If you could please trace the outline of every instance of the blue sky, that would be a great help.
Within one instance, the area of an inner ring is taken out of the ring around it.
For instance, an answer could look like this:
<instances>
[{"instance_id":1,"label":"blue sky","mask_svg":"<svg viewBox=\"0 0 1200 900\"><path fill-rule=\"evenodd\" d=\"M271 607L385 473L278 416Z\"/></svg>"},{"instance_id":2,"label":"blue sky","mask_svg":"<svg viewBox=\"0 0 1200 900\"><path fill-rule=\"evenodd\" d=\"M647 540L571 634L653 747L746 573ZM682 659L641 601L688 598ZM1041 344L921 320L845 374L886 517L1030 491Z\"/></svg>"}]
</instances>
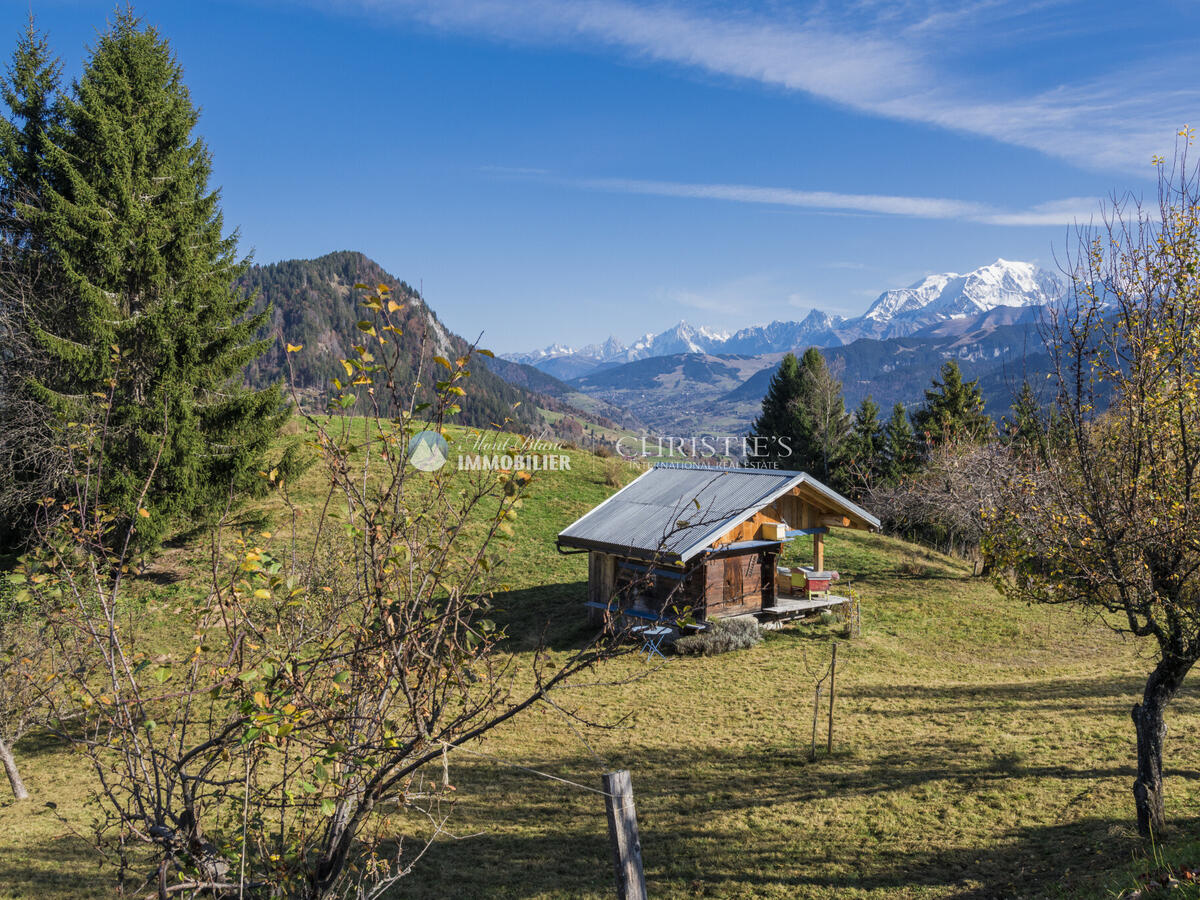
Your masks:
<instances>
[{"instance_id":1,"label":"blue sky","mask_svg":"<svg viewBox=\"0 0 1200 900\"><path fill-rule=\"evenodd\" d=\"M172 41L202 115L200 127L212 150L226 217L259 262L359 248L400 278L419 285L448 326L501 352L659 331L679 320L725 328L802 316L810 306L856 315L882 290L908 284L929 272L969 270L1004 256L1053 266L1067 245L1070 222L1091 218L1111 193L1153 191L1152 153L1170 154L1180 125L1200 121L1200 5L1193 3L1019 2L643 3L591 0L258 0L227 2L144 2L135 8ZM114 6L89 0L33 0L33 11L72 75ZM30 4L9 0L0 9L0 22L14 40Z\"/></svg>"}]
</instances>

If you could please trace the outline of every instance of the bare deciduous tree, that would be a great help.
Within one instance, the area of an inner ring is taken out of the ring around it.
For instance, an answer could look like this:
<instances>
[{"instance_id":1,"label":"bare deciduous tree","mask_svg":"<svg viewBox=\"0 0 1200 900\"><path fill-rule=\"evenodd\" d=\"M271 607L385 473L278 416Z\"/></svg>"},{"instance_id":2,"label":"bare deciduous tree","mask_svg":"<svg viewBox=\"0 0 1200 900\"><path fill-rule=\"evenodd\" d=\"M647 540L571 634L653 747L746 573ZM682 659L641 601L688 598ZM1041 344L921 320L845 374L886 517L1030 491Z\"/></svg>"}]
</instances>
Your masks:
<instances>
[{"instance_id":1,"label":"bare deciduous tree","mask_svg":"<svg viewBox=\"0 0 1200 900\"><path fill-rule=\"evenodd\" d=\"M1137 776L1133 786L1139 830L1147 836L1164 827L1163 754L1166 735L1165 710L1200 655L1200 331L1200 181L1186 156L1192 133L1183 131L1173 167L1160 164L1158 204L1146 207L1131 197L1113 201L1100 228L1079 230L1077 251L1067 265L1074 294L1047 326L1047 346L1053 356L1058 396L1054 439L1012 446L1016 468L990 518L988 540L992 554L1012 573L1001 584L1014 597L1039 602L1075 605L1094 612L1108 625L1152 642L1157 661L1131 714L1137 738Z\"/></svg>"},{"instance_id":2,"label":"bare deciduous tree","mask_svg":"<svg viewBox=\"0 0 1200 900\"><path fill-rule=\"evenodd\" d=\"M866 503L885 523L890 530L944 547L948 551L969 555L979 547L985 530L984 511L996 505L1009 461L1006 451L997 443L983 444L973 441L943 443L929 447L924 467L896 482L878 484L869 494Z\"/></svg>"},{"instance_id":3,"label":"bare deciduous tree","mask_svg":"<svg viewBox=\"0 0 1200 900\"><path fill-rule=\"evenodd\" d=\"M21 602L0 597L0 759L15 800L24 800L30 796L19 770L14 747L38 722L43 708L39 681L46 672L47 648L37 616Z\"/></svg>"},{"instance_id":4,"label":"bare deciduous tree","mask_svg":"<svg viewBox=\"0 0 1200 900\"><path fill-rule=\"evenodd\" d=\"M53 431L53 417L29 388L30 377L43 363L31 311L35 306L53 310L58 294L51 274L43 263L25 251L13 235L21 230L20 215L11 209L0 209L0 531L21 531L31 520L29 512L38 499L54 491L68 470L62 444ZM14 546L22 545L25 534L2 535Z\"/></svg>"},{"instance_id":5,"label":"bare deciduous tree","mask_svg":"<svg viewBox=\"0 0 1200 900\"><path fill-rule=\"evenodd\" d=\"M101 836L115 852L122 878L140 865L152 866L153 896L375 898L404 875L446 821L451 785L441 777L443 756L542 701L576 675L617 650L611 631L564 658L538 652L523 669L488 616L499 570L493 540L510 529L530 476L522 472L458 472L453 464L437 468L444 417L454 411L469 376L469 359L425 358L421 378L436 381L437 405L418 410L413 385L396 383L402 360L391 335L398 306L382 287L366 294L359 346L328 415L308 417L308 434L328 490L316 504L298 505L274 471L263 474L275 486L291 527L276 535L222 526L214 534L210 588L203 596L168 610L173 638L139 624L124 600L128 540L112 540L113 515L95 505L96 481L104 477L104 423L79 429L67 444L78 463L77 498L66 504L47 504L44 549L28 557L23 571L39 595L59 591L53 633L62 660L52 697L60 716L81 715L84 733L73 738L93 764L105 822Z\"/></svg>"}]
</instances>

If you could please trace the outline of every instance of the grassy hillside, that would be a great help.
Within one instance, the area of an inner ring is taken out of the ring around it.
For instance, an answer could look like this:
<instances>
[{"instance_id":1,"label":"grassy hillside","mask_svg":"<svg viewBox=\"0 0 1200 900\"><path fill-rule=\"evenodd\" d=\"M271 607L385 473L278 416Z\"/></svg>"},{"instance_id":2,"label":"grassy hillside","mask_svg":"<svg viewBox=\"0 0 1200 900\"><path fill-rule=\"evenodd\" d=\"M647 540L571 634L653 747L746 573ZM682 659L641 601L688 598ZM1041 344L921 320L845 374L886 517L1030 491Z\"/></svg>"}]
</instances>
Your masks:
<instances>
[{"instance_id":1,"label":"grassy hillside","mask_svg":"<svg viewBox=\"0 0 1200 900\"><path fill-rule=\"evenodd\" d=\"M632 657L608 664L585 686L563 694L563 705L608 728L583 726L546 706L449 760L457 801L448 835L434 843L396 897L609 898L613 893L602 797L512 766L518 765L594 788L603 770L632 770L650 894L654 897L1113 897L1147 866L1132 821L1133 737L1128 714L1148 664L1133 644L1067 610L1011 605L956 561L886 537L835 532L825 554L862 598L862 637L840 644L834 754L809 761L814 682L827 665L833 634L821 623L774 632L756 649L714 658L673 658L658 667ZM535 478L513 538L506 538L508 584L496 600L524 668L543 633L553 655L565 654L588 633L581 611L587 557L559 555L552 544L557 531L612 492L606 482L633 477L626 465L575 451L570 473L544 473ZM0 800L0 898L101 898L112 892L85 840L91 815L82 763L63 748L33 740L20 747L34 801L22 805ZM1182 836L1200 825L1200 706L1193 683L1171 707L1167 753L1168 810ZM204 551L183 549L163 561L145 591L148 619L169 630L171 605L189 590L188 561ZM1183 862L1200 862L1200 846L1174 837L1162 852ZM416 840L422 823L401 822L401 832ZM312 472L300 491L317 492L320 479ZM185 579L163 587L171 572Z\"/></svg>"}]
</instances>

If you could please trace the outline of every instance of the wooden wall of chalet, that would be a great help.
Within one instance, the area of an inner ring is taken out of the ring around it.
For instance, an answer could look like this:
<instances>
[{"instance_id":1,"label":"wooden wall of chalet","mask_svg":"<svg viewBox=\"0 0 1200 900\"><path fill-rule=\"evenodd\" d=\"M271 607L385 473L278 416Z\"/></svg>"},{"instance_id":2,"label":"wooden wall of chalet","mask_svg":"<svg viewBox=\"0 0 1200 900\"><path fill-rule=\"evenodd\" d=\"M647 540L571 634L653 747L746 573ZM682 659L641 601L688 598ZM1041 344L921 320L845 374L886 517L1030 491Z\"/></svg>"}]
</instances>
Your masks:
<instances>
[{"instance_id":1,"label":"wooden wall of chalet","mask_svg":"<svg viewBox=\"0 0 1200 900\"><path fill-rule=\"evenodd\" d=\"M832 524L850 526L852 522L825 498L809 487L802 484L786 495L780 498L737 525L716 540L713 545L716 549L734 543L761 538L760 529L763 524L785 522L793 529L810 529Z\"/></svg>"},{"instance_id":2,"label":"wooden wall of chalet","mask_svg":"<svg viewBox=\"0 0 1200 900\"><path fill-rule=\"evenodd\" d=\"M733 528L714 542L713 546L718 548L732 543L758 539L761 526L765 523L776 523L780 521L779 516L772 507L768 506Z\"/></svg>"},{"instance_id":3,"label":"wooden wall of chalet","mask_svg":"<svg viewBox=\"0 0 1200 900\"><path fill-rule=\"evenodd\" d=\"M593 550L588 554L588 601L605 604L612 598L615 579L615 570L616 556ZM603 624L604 611L589 606L588 611L589 621L593 624Z\"/></svg>"},{"instance_id":4,"label":"wooden wall of chalet","mask_svg":"<svg viewBox=\"0 0 1200 900\"><path fill-rule=\"evenodd\" d=\"M774 602L773 582L774 574L771 570L764 581L764 566L773 570L772 558L756 549L748 552L710 558L705 563L705 612L707 618L719 618L760 612L764 605L770 606Z\"/></svg>"},{"instance_id":5,"label":"wooden wall of chalet","mask_svg":"<svg viewBox=\"0 0 1200 900\"><path fill-rule=\"evenodd\" d=\"M661 589L648 592L644 584L638 586L636 596L631 594L630 582L644 580L647 560L626 558L598 551L589 551L588 601L619 609L627 608L637 603L660 612L665 612L665 607L688 608L702 611L705 601L704 563L695 563L687 568L683 578L662 578L658 580ZM594 624L602 624L605 614L603 609L588 607L589 620ZM630 574L627 570L628 565L634 567L636 573ZM661 571L681 571L664 566Z\"/></svg>"},{"instance_id":6,"label":"wooden wall of chalet","mask_svg":"<svg viewBox=\"0 0 1200 900\"><path fill-rule=\"evenodd\" d=\"M773 504L764 510L785 521L794 529L807 529L829 524L844 526L852 526L851 520L827 499L807 485L801 484L786 495L777 499ZM837 518L837 522L828 522L830 517Z\"/></svg>"}]
</instances>

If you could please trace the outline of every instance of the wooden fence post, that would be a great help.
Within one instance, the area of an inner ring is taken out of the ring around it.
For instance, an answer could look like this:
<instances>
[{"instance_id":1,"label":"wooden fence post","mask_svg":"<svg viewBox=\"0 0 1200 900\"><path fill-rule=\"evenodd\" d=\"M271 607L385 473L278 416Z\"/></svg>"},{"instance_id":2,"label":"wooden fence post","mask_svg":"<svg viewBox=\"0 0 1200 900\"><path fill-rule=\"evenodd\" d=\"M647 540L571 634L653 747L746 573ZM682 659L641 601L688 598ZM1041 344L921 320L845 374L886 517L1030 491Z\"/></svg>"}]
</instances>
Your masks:
<instances>
[{"instance_id":1,"label":"wooden fence post","mask_svg":"<svg viewBox=\"0 0 1200 900\"><path fill-rule=\"evenodd\" d=\"M821 694L821 687L819 683L815 688L814 707L812 729L812 737L810 753L810 759L815 761L816 757L816 741L818 722L818 717Z\"/></svg>"},{"instance_id":2,"label":"wooden fence post","mask_svg":"<svg viewBox=\"0 0 1200 900\"><path fill-rule=\"evenodd\" d=\"M836 665L838 644L835 640L832 645L832 652L830 672L829 713L827 753L832 755L833 741L835 687Z\"/></svg>"},{"instance_id":3,"label":"wooden fence post","mask_svg":"<svg viewBox=\"0 0 1200 900\"><path fill-rule=\"evenodd\" d=\"M630 774L628 769L602 775L614 867L617 881L617 900L646 900L647 896Z\"/></svg>"}]
</instances>

